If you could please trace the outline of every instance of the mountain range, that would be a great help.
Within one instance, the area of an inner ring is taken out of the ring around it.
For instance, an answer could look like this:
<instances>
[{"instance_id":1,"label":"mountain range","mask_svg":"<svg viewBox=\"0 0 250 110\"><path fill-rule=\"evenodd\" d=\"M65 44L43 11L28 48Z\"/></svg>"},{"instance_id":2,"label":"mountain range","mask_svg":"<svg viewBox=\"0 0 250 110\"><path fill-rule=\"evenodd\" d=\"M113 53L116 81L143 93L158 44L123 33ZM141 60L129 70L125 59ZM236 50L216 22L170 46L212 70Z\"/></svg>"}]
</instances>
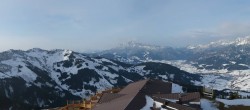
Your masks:
<instances>
[{"instance_id":1,"label":"mountain range","mask_svg":"<svg viewBox=\"0 0 250 110\"><path fill-rule=\"evenodd\" d=\"M104 57L109 59L113 59L118 61L131 64L135 64L145 62L153 62L169 64L179 68L190 73L202 75L201 82L196 82L195 86L196 85L209 86L217 90L230 89L250 91L250 74L249 76L250 71L249 66L250 68L250 37L248 36L246 37L238 38L234 40L221 40L213 42L207 44L190 46L179 48L168 47L145 44L133 42L129 42L118 47L112 49L94 53L89 56L95 56Z\"/></svg>"},{"instance_id":2,"label":"mountain range","mask_svg":"<svg viewBox=\"0 0 250 110\"><path fill-rule=\"evenodd\" d=\"M137 64L126 64L121 62L100 57L90 57L84 54L75 52L68 50L44 50L35 48L26 51L18 50L11 50L0 53L0 101L1 99L0 109L36 109L56 107L65 105L67 100L79 100L87 97L105 89L124 86L131 82L147 78L160 79L175 82L181 84L187 84L191 85L201 80L201 76L197 74L192 74L170 65L162 63L149 62L145 62Z\"/></svg>"},{"instance_id":3,"label":"mountain range","mask_svg":"<svg viewBox=\"0 0 250 110\"><path fill-rule=\"evenodd\" d=\"M129 42L118 47L108 50L91 54L94 56L99 56L107 58L116 60L127 63L132 63L130 64L158 60L184 60L188 63L191 64L199 69L206 69L210 70L215 69L240 70L245 70L249 69L250 61L250 37L246 37L242 38L238 38L232 41L222 40L203 45L190 46L181 48L166 47L151 45L147 45L139 43L133 42Z\"/></svg>"},{"instance_id":4,"label":"mountain range","mask_svg":"<svg viewBox=\"0 0 250 110\"><path fill-rule=\"evenodd\" d=\"M0 109L38 109L55 107L65 105L67 100L76 100L83 99L98 92L109 88L126 86L129 83L143 79L150 78L173 82L182 86L188 86L191 91L193 86L209 86L218 90L231 89L250 91L250 77L249 73L250 47L250 36L243 38L239 38L233 41L220 41L214 42L204 45L191 46L180 48L167 47L130 42L109 50L93 53L83 53L60 49L50 50L46 50L35 48L26 51L20 50L9 50L0 53Z\"/></svg>"}]
</instances>

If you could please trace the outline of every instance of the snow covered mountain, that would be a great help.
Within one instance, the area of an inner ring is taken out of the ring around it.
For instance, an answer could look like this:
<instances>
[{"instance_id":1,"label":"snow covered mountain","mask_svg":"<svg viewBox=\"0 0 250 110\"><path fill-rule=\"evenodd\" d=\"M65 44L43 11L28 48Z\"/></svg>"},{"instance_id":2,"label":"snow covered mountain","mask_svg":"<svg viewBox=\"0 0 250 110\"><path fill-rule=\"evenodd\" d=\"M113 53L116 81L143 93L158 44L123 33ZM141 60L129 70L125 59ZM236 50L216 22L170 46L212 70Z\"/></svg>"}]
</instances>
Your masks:
<instances>
[{"instance_id":1,"label":"snow covered mountain","mask_svg":"<svg viewBox=\"0 0 250 110\"><path fill-rule=\"evenodd\" d=\"M193 46L189 46L186 48L193 49L197 49L195 50L200 49L198 50L203 49L214 48L223 47L231 45L239 46L240 45L249 45L250 43L250 36L245 36L247 37L241 37L237 38L234 40L221 40L209 43L210 44L200 45Z\"/></svg>"},{"instance_id":2,"label":"snow covered mountain","mask_svg":"<svg viewBox=\"0 0 250 110\"><path fill-rule=\"evenodd\" d=\"M86 55L68 50L51 50L51 51L35 48L26 51L18 50L11 50L0 53L0 109L36 109L60 106L65 104L67 99L81 99L95 93L95 92L118 86L123 86L131 82L147 78L155 78L175 82L179 84L192 85L196 82L201 82L201 76L197 74L192 74L181 70L168 64L162 63L146 62L138 64L126 64L118 61L110 60L100 57L90 57Z\"/></svg>"},{"instance_id":3,"label":"snow covered mountain","mask_svg":"<svg viewBox=\"0 0 250 110\"><path fill-rule=\"evenodd\" d=\"M115 48L108 50L102 51L94 54L90 54L93 56L99 56L104 57L109 59L113 59L119 61L132 64L137 63L145 62L155 60L184 60L190 57L191 56L189 50L188 50L184 48L178 48L166 47L151 45L147 44L143 44L135 42L130 42L122 44L121 45Z\"/></svg>"},{"instance_id":4,"label":"snow covered mountain","mask_svg":"<svg viewBox=\"0 0 250 110\"><path fill-rule=\"evenodd\" d=\"M204 45L191 46L184 48L174 48L168 47L154 48L154 50L147 48L141 48L145 46L133 46L137 44L136 43L132 46L126 44L126 50L124 49L125 47L121 48L117 48L94 54L104 57L117 60L122 62L131 63L145 62L149 61L154 62L158 62L172 65L177 67L185 71L198 74L202 76L201 82L196 82L196 85L200 85L209 86L219 90L228 89L250 91L250 68L249 70L250 64L250 37L245 37L243 38L238 38L234 40L222 40L214 42ZM148 60L143 57L143 53L147 53ZM154 57L154 54L158 54L158 57ZM139 59L136 62L133 58ZM155 47L149 45L146 46ZM164 56L169 56L165 58ZM170 56L175 56L173 57L168 57ZM131 51L133 54L131 55Z\"/></svg>"},{"instance_id":5,"label":"snow covered mountain","mask_svg":"<svg viewBox=\"0 0 250 110\"><path fill-rule=\"evenodd\" d=\"M238 38L232 41L223 41L213 42L209 44L205 45L194 46L192 47L187 47L194 53L192 54L196 55L189 59L187 59L188 61L195 62L194 65L195 66L200 68L201 69L218 69L237 70L245 70L249 69L250 63L250 37L246 37L244 38Z\"/></svg>"},{"instance_id":6,"label":"snow covered mountain","mask_svg":"<svg viewBox=\"0 0 250 110\"><path fill-rule=\"evenodd\" d=\"M121 47L93 54L84 54L75 52L68 50L44 50L36 48L25 51L19 50L11 50L0 53L0 109L36 109L60 106L65 104L67 99L81 99L95 93L95 92L118 86L123 86L131 82L147 78L154 78L171 81L181 85L185 85L210 86L219 90L230 89L250 91L250 75L248 74L250 71L249 67L250 55L250 37L240 38L233 41L220 41L204 45L182 48L163 47L151 45L146 45L133 42L119 46Z\"/></svg>"},{"instance_id":7,"label":"snow covered mountain","mask_svg":"<svg viewBox=\"0 0 250 110\"><path fill-rule=\"evenodd\" d=\"M222 40L204 45L190 46L183 48L162 47L158 46L148 45L144 45L139 43L129 42L128 44L112 49L93 54L95 56L99 56L111 59L114 59L122 62L131 63L137 63L150 61L157 60L186 60L190 64L191 64L199 69L206 69L210 70L215 69L240 70L245 70L249 69L250 63L250 37L246 37L242 38L238 38L232 41Z\"/></svg>"}]
</instances>

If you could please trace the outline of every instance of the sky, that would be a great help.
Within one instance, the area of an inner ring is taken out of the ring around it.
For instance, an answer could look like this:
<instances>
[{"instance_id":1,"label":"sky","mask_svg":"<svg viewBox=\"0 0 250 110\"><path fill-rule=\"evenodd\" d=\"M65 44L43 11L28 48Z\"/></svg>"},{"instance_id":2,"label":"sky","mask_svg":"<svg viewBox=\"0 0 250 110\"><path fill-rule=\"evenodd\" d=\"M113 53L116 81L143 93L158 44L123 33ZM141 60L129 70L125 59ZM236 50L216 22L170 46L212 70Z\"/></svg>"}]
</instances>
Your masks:
<instances>
[{"instance_id":1,"label":"sky","mask_svg":"<svg viewBox=\"0 0 250 110\"><path fill-rule=\"evenodd\" d=\"M162 46L182 47L190 45L203 44L221 39L233 39L250 35L250 0L1 0L0 7L0 51L3 51L11 49L20 49L25 50L33 48L52 49L68 49L82 52L109 49L115 47L120 44L131 41Z\"/></svg>"}]
</instances>

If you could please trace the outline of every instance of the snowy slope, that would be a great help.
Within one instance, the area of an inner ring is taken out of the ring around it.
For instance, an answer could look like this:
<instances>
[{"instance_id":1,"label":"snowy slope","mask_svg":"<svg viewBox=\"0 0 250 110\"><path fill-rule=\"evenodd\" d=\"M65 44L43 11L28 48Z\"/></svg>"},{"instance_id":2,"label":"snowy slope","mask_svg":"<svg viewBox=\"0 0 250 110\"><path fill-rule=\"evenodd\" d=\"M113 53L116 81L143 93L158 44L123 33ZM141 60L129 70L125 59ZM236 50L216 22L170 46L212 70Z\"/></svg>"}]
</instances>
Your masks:
<instances>
[{"instance_id":1,"label":"snowy slope","mask_svg":"<svg viewBox=\"0 0 250 110\"><path fill-rule=\"evenodd\" d=\"M120 86L124 86L131 82L147 78L155 78L178 83L192 84L192 82L198 82L201 80L199 75L189 73L167 64L150 62L133 65L107 59L100 57L90 57L83 54L67 50L44 50L35 48L26 51L18 50L11 50L0 53L0 100L4 100L5 103L0 103L0 109L5 109L11 107L14 109L21 109L39 108L54 107L64 105L67 99L81 99L100 91L110 88ZM179 81L183 80L183 82Z\"/></svg>"},{"instance_id":2,"label":"snowy slope","mask_svg":"<svg viewBox=\"0 0 250 110\"><path fill-rule=\"evenodd\" d=\"M220 69L216 70L216 69L211 70L207 69L200 69L194 66L186 61L182 60L164 61L163 60L161 61L156 60L153 62L157 62L169 64L177 67L181 69L190 73L198 74L202 76L201 81L202 82L195 82L196 85L200 85L208 87L211 87L218 90L228 89L239 90L250 91L250 70L232 70L230 71L226 69Z\"/></svg>"},{"instance_id":3,"label":"snowy slope","mask_svg":"<svg viewBox=\"0 0 250 110\"><path fill-rule=\"evenodd\" d=\"M250 106L250 99L236 99L232 100L222 99L216 98L216 102L217 101L224 103L226 105L237 105Z\"/></svg>"},{"instance_id":4,"label":"snowy slope","mask_svg":"<svg viewBox=\"0 0 250 110\"><path fill-rule=\"evenodd\" d=\"M207 100L209 99L201 99L200 102L201 102L201 106L202 110L218 110L218 107L217 109L215 103L212 103L214 102Z\"/></svg>"}]
</instances>

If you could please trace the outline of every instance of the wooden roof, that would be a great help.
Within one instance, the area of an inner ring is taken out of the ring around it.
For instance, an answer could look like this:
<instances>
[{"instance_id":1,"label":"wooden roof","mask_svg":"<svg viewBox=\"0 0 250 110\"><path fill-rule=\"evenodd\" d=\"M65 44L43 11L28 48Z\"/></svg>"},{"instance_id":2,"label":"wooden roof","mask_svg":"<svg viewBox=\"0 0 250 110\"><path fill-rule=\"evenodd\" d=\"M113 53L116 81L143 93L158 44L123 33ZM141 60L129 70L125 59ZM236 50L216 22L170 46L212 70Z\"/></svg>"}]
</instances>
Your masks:
<instances>
[{"instance_id":1,"label":"wooden roof","mask_svg":"<svg viewBox=\"0 0 250 110\"><path fill-rule=\"evenodd\" d=\"M179 100L179 97L184 104L189 104L189 102L199 102L200 100L200 95L198 92L190 93L181 93L183 94L175 93L171 94L172 87L172 83L160 81L161 80L151 80L145 79L147 80L143 80L136 82L132 83L127 86L119 92L117 93L105 93L103 94L98 102L93 109L94 110L139 110L145 106L146 104L146 100L145 96L148 95L148 96L152 96L153 99L164 103L167 101L164 99L172 99ZM167 106L175 108L182 110L196 110L200 108L195 108L191 106L187 106L176 103L171 102L167 102Z\"/></svg>"},{"instance_id":2,"label":"wooden roof","mask_svg":"<svg viewBox=\"0 0 250 110\"><path fill-rule=\"evenodd\" d=\"M164 94L155 94L151 97L155 100L162 103L168 102L167 103L166 105L180 110L199 110L200 108L200 107L196 105L190 104L190 102L200 102L200 93L198 92L195 92L191 93L180 93ZM188 106L182 105L182 104L174 103L170 101L165 100L167 99L173 99L179 101L179 99L181 100L183 104L185 104L190 105Z\"/></svg>"},{"instance_id":3,"label":"wooden roof","mask_svg":"<svg viewBox=\"0 0 250 110\"><path fill-rule=\"evenodd\" d=\"M167 101L161 98L153 97L154 100L161 103L165 104L167 106L178 109L179 110L197 110L197 109L183 105L174 103L169 101L166 103L165 102ZM171 109L170 109L168 110L173 110Z\"/></svg>"},{"instance_id":4,"label":"wooden roof","mask_svg":"<svg viewBox=\"0 0 250 110\"><path fill-rule=\"evenodd\" d=\"M200 93L198 92L195 92L191 93L179 93L165 94L154 94L153 97L156 97L166 99L172 99L179 100L179 98L184 102L200 102Z\"/></svg>"},{"instance_id":5,"label":"wooden roof","mask_svg":"<svg viewBox=\"0 0 250 110\"><path fill-rule=\"evenodd\" d=\"M104 93L101 97L99 101L97 102L100 103L104 103L109 102L115 99L125 95L126 94L122 94L110 93Z\"/></svg>"},{"instance_id":6,"label":"wooden roof","mask_svg":"<svg viewBox=\"0 0 250 110\"><path fill-rule=\"evenodd\" d=\"M149 80L143 80L133 83L130 84L123 89L118 93L116 94L122 94L124 95L117 97L116 95L115 97L117 98L112 98L113 96L111 95L108 96L108 95L105 97L101 97L100 101L101 100L106 100L102 102L104 103L101 103L96 104L94 108L92 109L95 110L125 110L125 109L128 105L134 98L140 90L146 83ZM105 103L103 102L107 102ZM109 99L111 100L108 100Z\"/></svg>"}]
</instances>

